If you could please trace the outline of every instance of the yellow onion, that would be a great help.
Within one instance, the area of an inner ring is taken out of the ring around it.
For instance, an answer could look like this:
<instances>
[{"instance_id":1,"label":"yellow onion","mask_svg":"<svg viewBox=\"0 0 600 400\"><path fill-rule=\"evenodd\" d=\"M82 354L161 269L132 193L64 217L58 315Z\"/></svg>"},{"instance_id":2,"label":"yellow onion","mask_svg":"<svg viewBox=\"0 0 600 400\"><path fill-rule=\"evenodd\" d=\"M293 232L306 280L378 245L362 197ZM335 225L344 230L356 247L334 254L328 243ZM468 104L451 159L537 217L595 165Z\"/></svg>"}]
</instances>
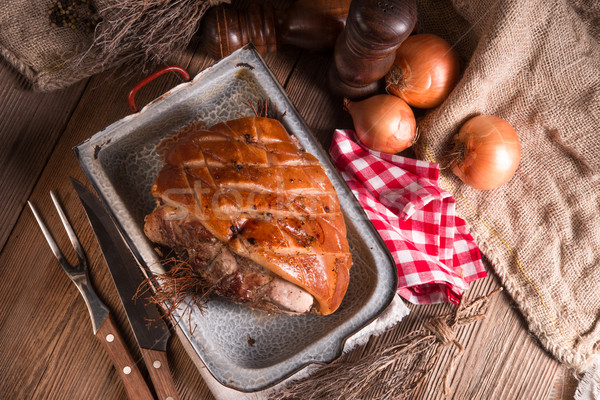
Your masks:
<instances>
[{"instance_id":1,"label":"yellow onion","mask_svg":"<svg viewBox=\"0 0 600 400\"><path fill-rule=\"evenodd\" d=\"M497 188L511 179L519 165L521 152L519 139L513 127L506 121L498 117L490 115L481 115L472 118L463 125L454 139L455 147L450 165L454 174L460 178L466 184L476 189L487 190Z\"/></svg>"},{"instance_id":2,"label":"yellow onion","mask_svg":"<svg viewBox=\"0 0 600 400\"><path fill-rule=\"evenodd\" d=\"M351 115L358 138L362 143L373 150L393 154L401 151L411 146L415 140L416 132L416 122L412 110L408 104L396 96L381 94L357 102L353 102L346 99L344 103L345 107Z\"/></svg>"},{"instance_id":3,"label":"yellow onion","mask_svg":"<svg viewBox=\"0 0 600 400\"><path fill-rule=\"evenodd\" d=\"M447 98L454 87L460 75L460 64L458 55L444 39L431 34L418 34L409 37L401 44L396 53L394 64L386 76L386 86L388 93L398 96L414 107L423 108L432 108L438 106Z\"/></svg>"}]
</instances>

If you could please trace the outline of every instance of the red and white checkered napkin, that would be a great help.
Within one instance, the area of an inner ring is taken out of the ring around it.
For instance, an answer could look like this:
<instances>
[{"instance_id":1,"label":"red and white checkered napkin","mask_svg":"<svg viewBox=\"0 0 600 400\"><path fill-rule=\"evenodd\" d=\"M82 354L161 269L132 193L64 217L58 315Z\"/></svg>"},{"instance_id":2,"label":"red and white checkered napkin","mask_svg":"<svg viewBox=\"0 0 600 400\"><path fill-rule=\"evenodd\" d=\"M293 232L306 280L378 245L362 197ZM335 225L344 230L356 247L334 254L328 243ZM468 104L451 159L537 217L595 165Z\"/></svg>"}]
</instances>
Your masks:
<instances>
[{"instance_id":1,"label":"red and white checkered napkin","mask_svg":"<svg viewBox=\"0 0 600 400\"><path fill-rule=\"evenodd\" d=\"M355 141L355 133L350 130L336 130L329 151L334 163L365 210L367 215L387 245L397 265L399 279L398 294L414 304L426 304L448 302L458 304L464 290L468 288L468 282L487 276L478 247L469 233L463 220L455 215L455 199L437 185L439 170L438 164L369 150Z\"/></svg>"}]
</instances>

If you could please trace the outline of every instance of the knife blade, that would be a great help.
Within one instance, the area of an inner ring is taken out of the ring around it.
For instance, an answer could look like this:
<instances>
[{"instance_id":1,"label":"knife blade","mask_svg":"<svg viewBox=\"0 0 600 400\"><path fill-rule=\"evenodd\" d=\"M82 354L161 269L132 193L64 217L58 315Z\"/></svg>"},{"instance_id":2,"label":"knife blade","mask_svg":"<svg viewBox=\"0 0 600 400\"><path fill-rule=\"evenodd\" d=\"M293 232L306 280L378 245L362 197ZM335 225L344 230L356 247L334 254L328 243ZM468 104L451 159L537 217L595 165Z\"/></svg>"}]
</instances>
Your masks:
<instances>
[{"instance_id":1,"label":"knife blade","mask_svg":"<svg viewBox=\"0 0 600 400\"><path fill-rule=\"evenodd\" d=\"M137 291L144 280L138 261L134 256L111 217L97 197L82 184L71 177L72 183L77 193L92 227L101 249L135 337L159 399L172 400L179 400L168 364L166 352L170 333L155 304L151 303L149 291Z\"/></svg>"}]
</instances>

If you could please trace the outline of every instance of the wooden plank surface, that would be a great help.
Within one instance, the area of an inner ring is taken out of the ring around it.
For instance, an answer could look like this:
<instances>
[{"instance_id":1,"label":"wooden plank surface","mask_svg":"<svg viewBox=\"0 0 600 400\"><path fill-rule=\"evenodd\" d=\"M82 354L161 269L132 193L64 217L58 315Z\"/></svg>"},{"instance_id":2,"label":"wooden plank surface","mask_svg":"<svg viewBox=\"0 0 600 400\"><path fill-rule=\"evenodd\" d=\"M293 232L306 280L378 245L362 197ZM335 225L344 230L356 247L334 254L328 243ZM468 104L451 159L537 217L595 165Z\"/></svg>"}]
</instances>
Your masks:
<instances>
[{"instance_id":1,"label":"wooden plank surface","mask_svg":"<svg viewBox=\"0 0 600 400\"><path fill-rule=\"evenodd\" d=\"M0 96L2 103L0 110L0 136L2 140L0 147L0 192L3 200L0 212L0 248L4 245L20 213L56 142L62 133L68 120L84 89L86 81L81 82L67 89L45 94L33 92L25 80L0 57Z\"/></svg>"},{"instance_id":2,"label":"wooden plank surface","mask_svg":"<svg viewBox=\"0 0 600 400\"><path fill-rule=\"evenodd\" d=\"M108 357L94 338L85 306L78 292L60 269L44 240L30 213L26 212L21 216L0 257L0 264L8 267L0 270L0 279L4 289L0 295L1 303L12 306L2 308L0 333L4 342L0 343L1 349L0 370L7 371L13 379L4 379L0 385L0 393L12 393L17 398L32 398L36 396L54 398L124 398L125 393ZM70 175L85 182L85 178L70 148L128 113L127 92L142 77L137 75L114 85L110 72L91 79L52 153L31 197L32 202L37 205L62 248L68 250L69 244L49 200L48 191L53 190L59 194L90 261L92 279L99 294L115 314L118 323L128 339L128 344L137 360L140 355L136 347L123 310L116 295L99 250L68 180ZM139 102L146 102L160 95L178 81L174 76L165 77L140 93ZM209 396L208 388L204 387L199 390L200 396ZM189 56L179 62L186 66L191 61ZM27 251L29 243L37 243L33 251ZM31 359L38 360L37 368L31 368ZM62 361L65 352L70 355L66 362ZM71 322L73 316L80 321L76 324ZM18 377L26 377L27 386ZM174 368L179 368L178 362L174 362ZM18 345L22 340L27 346ZM202 382L198 375L195 380Z\"/></svg>"},{"instance_id":3,"label":"wooden plank surface","mask_svg":"<svg viewBox=\"0 0 600 400\"><path fill-rule=\"evenodd\" d=\"M60 269L44 240L30 212L23 207L28 197L42 213L62 248L68 250L69 244L51 204L48 190L57 191L88 255L93 283L99 294L113 312L135 357L140 356L98 247L68 180L69 175L87 182L71 151L72 147L128 113L126 94L141 75L122 79L109 72L94 77L67 90L49 94L34 93L28 90L9 67L0 63L0 134L4 145L0 160L1 169L0 214L4 223L0 231L0 303L0 370L4 374L0 384L0 397L59 399L125 399L125 392L106 354L93 336L87 311L79 294ZM488 319L459 328L456 339L466 347L450 380L454 399L529 399L572 398L572 391L565 390L568 375L537 343L529 333L513 302L505 292L490 301ZM333 129L352 127L351 120L339 101L328 94L326 78L331 56L285 49L277 54L267 56L265 60L323 146L328 147ZM182 399L212 399L211 394L177 338L172 338L167 349L176 385ZM401 323L357 352L357 358L378 344L389 343L420 327L430 318L453 310L451 305L411 306L412 314ZM442 399L442 386L450 360L456 349L449 346L443 352L439 361L418 391L416 399ZM196 42L173 61L187 67L193 75L210 65L214 61L205 56ZM161 78L140 92L136 99L139 105L147 103L178 82L177 76L169 75ZM499 285L493 276L475 283L466 296L471 299L488 293ZM553 391L555 380L562 382L561 391ZM69 259L74 260L73 252L68 252Z\"/></svg>"}]
</instances>

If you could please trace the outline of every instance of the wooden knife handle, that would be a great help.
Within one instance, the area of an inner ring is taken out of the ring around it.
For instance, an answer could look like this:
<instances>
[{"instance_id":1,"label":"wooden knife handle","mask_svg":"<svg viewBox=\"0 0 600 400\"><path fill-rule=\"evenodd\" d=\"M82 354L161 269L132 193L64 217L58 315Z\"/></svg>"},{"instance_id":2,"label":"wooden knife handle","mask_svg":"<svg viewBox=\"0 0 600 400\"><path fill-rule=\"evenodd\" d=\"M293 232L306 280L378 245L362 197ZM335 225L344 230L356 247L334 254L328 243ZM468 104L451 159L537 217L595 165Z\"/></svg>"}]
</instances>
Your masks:
<instances>
[{"instance_id":1,"label":"wooden knife handle","mask_svg":"<svg viewBox=\"0 0 600 400\"><path fill-rule=\"evenodd\" d=\"M179 400L172 376L168 364L166 352L157 350L152 350L141 348L141 351L152 381L159 400Z\"/></svg>"},{"instance_id":2,"label":"wooden knife handle","mask_svg":"<svg viewBox=\"0 0 600 400\"><path fill-rule=\"evenodd\" d=\"M114 320L110 313L97 330L96 336L103 345L121 378L127 393L130 400L153 400L153 397L144 379L118 330Z\"/></svg>"}]
</instances>

